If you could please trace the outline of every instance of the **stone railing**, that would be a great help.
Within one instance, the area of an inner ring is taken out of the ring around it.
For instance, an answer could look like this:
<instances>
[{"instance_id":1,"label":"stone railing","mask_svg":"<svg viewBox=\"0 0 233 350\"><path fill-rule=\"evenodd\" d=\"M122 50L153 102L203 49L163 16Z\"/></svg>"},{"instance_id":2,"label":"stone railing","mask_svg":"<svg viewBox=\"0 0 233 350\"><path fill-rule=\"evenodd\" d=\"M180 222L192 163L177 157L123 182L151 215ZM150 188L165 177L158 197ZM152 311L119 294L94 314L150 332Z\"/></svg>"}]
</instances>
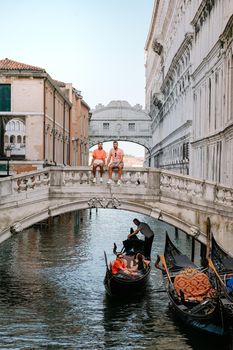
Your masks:
<instances>
[{"instance_id":1,"label":"stone railing","mask_svg":"<svg viewBox=\"0 0 233 350\"><path fill-rule=\"evenodd\" d=\"M233 206L233 188L227 188L220 185L217 185L216 188L216 202L220 203L221 204L229 206Z\"/></svg>"},{"instance_id":2,"label":"stone railing","mask_svg":"<svg viewBox=\"0 0 233 350\"><path fill-rule=\"evenodd\" d=\"M70 168L72 169L67 168L62 170L62 174L58 175L56 169L53 169L51 173L52 182L50 183L53 185L58 183L64 186L72 186L89 184L93 184L93 176L91 171L89 167L79 167L79 169L75 168ZM140 168L125 168L121 179L122 185L126 185L130 186L134 185L147 187L148 178L148 169ZM107 183L108 179L107 171L103 175L103 185ZM113 172L113 185L115 185L117 181L117 174ZM100 184L99 178L100 179L98 171L96 176L97 180L96 185Z\"/></svg>"},{"instance_id":3,"label":"stone railing","mask_svg":"<svg viewBox=\"0 0 233 350\"><path fill-rule=\"evenodd\" d=\"M233 206L233 188L226 187L209 181L205 181L187 176L182 175L174 173L169 173L161 170L160 179L160 187L161 193L166 193L166 196L171 197L175 197L179 196L183 201L189 201L192 199L193 202L201 202L206 201L213 204L218 204L229 206Z\"/></svg>"},{"instance_id":4,"label":"stone railing","mask_svg":"<svg viewBox=\"0 0 233 350\"><path fill-rule=\"evenodd\" d=\"M128 193L131 186L135 194L138 191L134 188L140 189L140 195L145 190L153 195L155 192L164 198L177 200L202 205L213 206L213 205L233 207L233 189L214 183L197 179L191 177L165 171L160 169L142 168L125 168L123 172L121 190L122 194L126 188ZM99 176L97 172L97 182L93 184L93 177L90 167L68 167L64 168L54 167L46 168L40 171L8 177L0 179L0 204L17 200L17 195L24 195L28 197L34 193L47 194L55 188L76 188L76 192L81 185L83 192L90 192L96 186L106 192L110 186L106 186L108 179L108 175L106 171L103 176L103 183L100 185ZM117 188L117 174L113 174L113 182L112 186Z\"/></svg>"},{"instance_id":5,"label":"stone railing","mask_svg":"<svg viewBox=\"0 0 233 350\"><path fill-rule=\"evenodd\" d=\"M26 192L44 188L49 188L50 184L50 173L49 169L45 169L40 171L27 173L28 174L22 174L4 178L0 179L0 198L1 198L5 196L14 195L18 193Z\"/></svg>"},{"instance_id":6,"label":"stone railing","mask_svg":"<svg viewBox=\"0 0 233 350\"><path fill-rule=\"evenodd\" d=\"M200 180L194 179L190 177L181 176L181 175L173 173L173 174L167 173L169 174L161 172L160 185L160 189L166 191L173 193L177 193L181 194L185 196L193 196L197 198L199 198L203 196L203 188L204 182Z\"/></svg>"}]
</instances>

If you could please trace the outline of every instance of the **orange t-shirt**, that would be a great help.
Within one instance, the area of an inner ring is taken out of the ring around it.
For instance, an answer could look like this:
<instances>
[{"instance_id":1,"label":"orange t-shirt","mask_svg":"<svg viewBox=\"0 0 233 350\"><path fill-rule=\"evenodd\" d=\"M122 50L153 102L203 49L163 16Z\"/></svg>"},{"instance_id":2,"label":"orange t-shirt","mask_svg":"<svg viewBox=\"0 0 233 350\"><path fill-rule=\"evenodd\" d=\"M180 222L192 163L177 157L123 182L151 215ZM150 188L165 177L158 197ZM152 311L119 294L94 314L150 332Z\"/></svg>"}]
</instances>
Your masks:
<instances>
[{"instance_id":1,"label":"orange t-shirt","mask_svg":"<svg viewBox=\"0 0 233 350\"><path fill-rule=\"evenodd\" d=\"M120 269L125 269L126 267L126 265L124 261L122 260L117 260L119 259L115 260L112 264L112 272L113 274L117 274L118 273Z\"/></svg>"},{"instance_id":2,"label":"orange t-shirt","mask_svg":"<svg viewBox=\"0 0 233 350\"><path fill-rule=\"evenodd\" d=\"M106 157L106 152L102 149L103 150L95 149L92 156L93 156L94 159L98 160L102 160L104 161Z\"/></svg>"}]
</instances>

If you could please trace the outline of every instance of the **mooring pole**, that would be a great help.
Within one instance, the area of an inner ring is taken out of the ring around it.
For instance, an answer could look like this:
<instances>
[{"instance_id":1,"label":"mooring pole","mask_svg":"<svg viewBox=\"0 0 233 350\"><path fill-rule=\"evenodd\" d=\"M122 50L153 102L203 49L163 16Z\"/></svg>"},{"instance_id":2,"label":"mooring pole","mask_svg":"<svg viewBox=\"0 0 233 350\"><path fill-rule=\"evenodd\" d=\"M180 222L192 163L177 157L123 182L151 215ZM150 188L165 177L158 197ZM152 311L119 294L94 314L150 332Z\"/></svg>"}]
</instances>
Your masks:
<instances>
[{"instance_id":1,"label":"mooring pole","mask_svg":"<svg viewBox=\"0 0 233 350\"><path fill-rule=\"evenodd\" d=\"M207 217L206 230L207 239L206 248L206 258L207 260L210 254L210 249L211 233L211 226L210 219L211 218Z\"/></svg>"},{"instance_id":2,"label":"mooring pole","mask_svg":"<svg viewBox=\"0 0 233 350\"><path fill-rule=\"evenodd\" d=\"M192 237L192 246L191 257L191 261L194 262L195 254L195 239L196 238Z\"/></svg>"}]
</instances>

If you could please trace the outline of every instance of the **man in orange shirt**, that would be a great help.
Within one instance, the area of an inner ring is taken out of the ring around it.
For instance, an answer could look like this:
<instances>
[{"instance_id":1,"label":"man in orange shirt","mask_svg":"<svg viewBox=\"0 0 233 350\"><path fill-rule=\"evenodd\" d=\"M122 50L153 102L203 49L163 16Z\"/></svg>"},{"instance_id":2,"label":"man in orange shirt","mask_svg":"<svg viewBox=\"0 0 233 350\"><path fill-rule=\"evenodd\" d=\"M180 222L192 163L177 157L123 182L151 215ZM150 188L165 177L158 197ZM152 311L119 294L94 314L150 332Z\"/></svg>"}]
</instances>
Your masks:
<instances>
[{"instance_id":1,"label":"man in orange shirt","mask_svg":"<svg viewBox=\"0 0 233 350\"><path fill-rule=\"evenodd\" d=\"M102 177L104 170L105 163L106 157L106 153L103 149L103 145L100 141L98 144L98 148L94 150L92 157L92 159L91 164L94 178L93 179L93 183L96 183L96 170L98 166L100 170L100 183L104 182L103 181Z\"/></svg>"},{"instance_id":2,"label":"man in orange shirt","mask_svg":"<svg viewBox=\"0 0 233 350\"><path fill-rule=\"evenodd\" d=\"M112 266L112 274L116 274L120 272L128 274L130 274L129 270L127 269L127 265L123 258L123 255L120 253L118 253L116 257L116 260L113 261Z\"/></svg>"}]
</instances>

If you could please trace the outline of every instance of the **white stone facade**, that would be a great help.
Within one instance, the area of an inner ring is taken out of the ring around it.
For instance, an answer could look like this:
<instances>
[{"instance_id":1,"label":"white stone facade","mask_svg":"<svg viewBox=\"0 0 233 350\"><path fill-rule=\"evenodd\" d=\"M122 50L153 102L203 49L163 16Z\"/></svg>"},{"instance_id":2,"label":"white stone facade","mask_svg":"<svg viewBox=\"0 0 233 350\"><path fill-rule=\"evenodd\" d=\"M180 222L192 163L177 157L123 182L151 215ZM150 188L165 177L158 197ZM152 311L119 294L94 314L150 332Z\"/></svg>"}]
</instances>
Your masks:
<instances>
[{"instance_id":1,"label":"white stone facade","mask_svg":"<svg viewBox=\"0 0 233 350\"><path fill-rule=\"evenodd\" d=\"M152 118L152 165L195 176L232 185L233 181L233 124L233 61L232 57L233 27L233 0L155 0L151 24L145 48L146 58L146 107Z\"/></svg>"}]
</instances>

